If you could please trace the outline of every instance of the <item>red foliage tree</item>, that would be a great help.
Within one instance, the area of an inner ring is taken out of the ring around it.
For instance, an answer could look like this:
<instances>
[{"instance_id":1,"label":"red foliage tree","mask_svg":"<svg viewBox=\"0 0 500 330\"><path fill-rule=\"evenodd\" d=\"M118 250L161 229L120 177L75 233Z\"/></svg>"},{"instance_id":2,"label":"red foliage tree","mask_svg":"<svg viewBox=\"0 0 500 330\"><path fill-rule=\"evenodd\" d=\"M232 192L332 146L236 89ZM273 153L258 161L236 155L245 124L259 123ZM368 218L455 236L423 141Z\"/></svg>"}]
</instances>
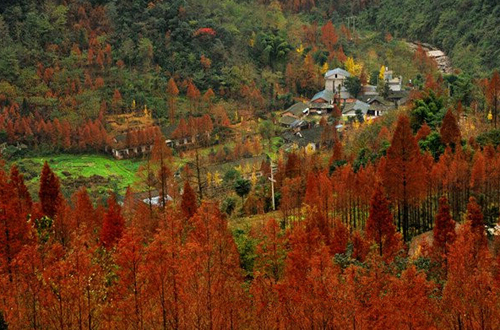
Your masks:
<instances>
[{"instance_id":1,"label":"red foliage tree","mask_svg":"<svg viewBox=\"0 0 500 330\"><path fill-rule=\"evenodd\" d=\"M182 270L186 283L184 287L183 294L185 301L185 312L188 316L186 328L218 329L225 328L240 324L243 317L247 313L241 285L241 275L239 265L239 256L231 234L227 227L227 223L214 203L203 203L196 214L191 220L194 229L188 235L185 253L185 262Z\"/></svg>"},{"instance_id":2,"label":"red foliage tree","mask_svg":"<svg viewBox=\"0 0 500 330\"><path fill-rule=\"evenodd\" d=\"M300 223L292 231L289 242L291 248L286 260L285 277L278 288L280 303L279 317L282 324L281 328L295 328L306 329L343 327L342 317L342 300L339 290L338 270L331 261L328 249L321 239L317 230L306 230Z\"/></svg>"},{"instance_id":3,"label":"red foliage tree","mask_svg":"<svg viewBox=\"0 0 500 330\"><path fill-rule=\"evenodd\" d=\"M73 195L73 204L74 206L72 214L72 226L78 233L81 230L91 233L95 234L96 229L100 228L100 224L94 208L87 191L86 188L82 187Z\"/></svg>"},{"instance_id":4,"label":"red foliage tree","mask_svg":"<svg viewBox=\"0 0 500 330\"><path fill-rule=\"evenodd\" d=\"M190 80L187 87L187 91L186 95L190 102L190 111L194 111L198 103L201 94L196 85L191 81Z\"/></svg>"},{"instance_id":5,"label":"red foliage tree","mask_svg":"<svg viewBox=\"0 0 500 330\"><path fill-rule=\"evenodd\" d=\"M424 139L431 133L431 129L425 121L424 123L417 132L416 136L416 140L419 141Z\"/></svg>"},{"instance_id":6,"label":"red foliage tree","mask_svg":"<svg viewBox=\"0 0 500 330\"><path fill-rule=\"evenodd\" d=\"M185 180L184 185L181 202L181 209L183 214L186 219L189 219L196 213L197 209L197 200L196 195L194 191L187 180Z\"/></svg>"},{"instance_id":7,"label":"red foliage tree","mask_svg":"<svg viewBox=\"0 0 500 330\"><path fill-rule=\"evenodd\" d=\"M39 197L41 205L42 212L50 218L54 218L57 213L60 206L62 202L62 198L60 190L60 185L58 177L56 176L50 168L47 162L45 162L41 173L40 182Z\"/></svg>"},{"instance_id":8,"label":"red foliage tree","mask_svg":"<svg viewBox=\"0 0 500 330\"><path fill-rule=\"evenodd\" d=\"M147 290L148 295L151 296L153 309L148 313L150 317L153 328L171 329L180 329L183 325L183 318L181 318L182 304L182 290L185 278L181 272L182 268L183 235L184 231L180 215L176 212L166 214L163 224L148 247L146 252L146 265L148 273Z\"/></svg>"},{"instance_id":9,"label":"red foliage tree","mask_svg":"<svg viewBox=\"0 0 500 330\"><path fill-rule=\"evenodd\" d=\"M448 257L448 277L443 292L442 317L439 328L449 328L492 329L500 322L500 314L497 309L500 299L498 292L498 286L493 276L494 264L488 249L485 245L478 244L478 238L471 221L467 221L459 230L455 242L451 245ZM476 204L471 202L471 207L476 208ZM476 209L473 214L478 214Z\"/></svg>"},{"instance_id":10,"label":"red foliage tree","mask_svg":"<svg viewBox=\"0 0 500 330\"><path fill-rule=\"evenodd\" d=\"M418 272L415 266L413 265L403 271L400 277L392 276L388 284L388 293L382 293L381 299L382 307L379 311L383 321L382 323L390 324L393 329L434 329L434 315L436 312L436 307L433 301L430 297L435 288L433 282L427 281L425 272ZM396 313L392 312L395 310L399 311ZM386 328L383 325L380 329Z\"/></svg>"},{"instance_id":11,"label":"red foliage tree","mask_svg":"<svg viewBox=\"0 0 500 330\"><path fill-rule=\"evenodd\" d=\"M406 242L409 238L409 207L410 203L420 197L423 190L424 176L425 175L420 150L414 137L411 130L409 118L403 114L398 119L396 128L390 146L387 151L386 161L382 169L382 174L383 180L386 190L391 198L398 203L398 208L402 207L402 219L398 219L398 223L403 232L403 236Z\"/></svg>"},{"instance_id":12,"label":"red foliage tree","mask_svg":"<svg viewBox=\"0 0 500 330\"><path fill-rule=\"evenodd\" d=\"M170 78L168 82L166 90L167 96L167 100L169 112L170 125L175 123L176 105L176 99L179 93L179 90L175 82L174 78Z\"/></svg>"},{"instance_id":13,"label":"red foliage tree","mask_svg":"<svg viewBox=\"0 0 500 330\"><path fill-rule=\"evenodd\" d=\"M392 257L397 251L399 240L393 220L392 214L389 209L389 203L385 195L385 193L381 184L377 183L372 195L370 203L370 209L369 216L366 223L366 235L367 239L371 240L377 244L380 256Z\"/></svg>"},{"instance_id":14,"label":"red foliage tree","mask_svg":"<svg viewBox=\"0 0 500 330\"><path fill-rule=\"evenodd\" d=\"M467 206L467 221L470 221L471 225L471 230L476 234L478 238L481 238L485 240L485 228L484 217L481 211L480 207L477 203L475 197L470 197L469 202Z\"/></svg>"},{"instance_id":15,"label":"red foliage tree","mask_svg":"<svg viewBox=\"0 0 500 330\"><path fill-rule=\"evenodd\" d=\"M481 193L486 179L486 167L484 154L481 150L477 150L474 155L473 163L471 171L470 186L475 193Z\"/></svg>"},{"instance_id":16,"label":"red foliage tree","mask_svg":"<svg viewBox=\"0 0 500 330\"><path fill-rule=\"evenodd\" d=\"M10 170L10 185L12 186L14 195L17 199L19 203L18 206L18 210L23 214L27 214L30 212L32 205L32 200L28 190L24 182L24 177L19 171L18 167L15 165L13 165Z\"/></svg>"},{"instance_id":17,"label":"red foliage tree","mask_svg":"<svg viewBox=\"0 0 500 330\"><path fill-rule=\"evenodd\" d=\"M332 255L345 253L347 249L347 245L349 241L349 230L341 221L337 220L334 224L332 232L330 247L330 251Z\"/></svg>"},{"instance_id":18,"label":"red foliage tree","mask_svg":"<svg viewBox=\"0 0 500 330\"><path fill-rule=\"evenodd\" d=\"M109 248L113 247L122 236L124 231L125 224L124 219L121 214L121 207L117 204L116 198L113 193L108 200L108 207L104 216L100 237L101 244L105 247Z\"/></svg>"},{"instance_id":19,"label":"red foliage tree","mask_svg":"<svg viewBox=\"0 0 500 330\"><path fill-rule=\"evenodd\" d=\"M146 270L144 258L145 254L141 237L135 229L132 228L125 231L117 244L115 257L118 268L118 282L114 287L112 306L116 308L114 314L120 322L125 322L131 325L136 329L144 329L145 325L146 304L145 303L145 285L148 274Z\"/></svg>"},{"instance_id":20,"label":"red foliage tree","mask_svg":"<svg viewBox=\"0 0 500 330\"><path fill-rule=\"evenodd\" d=\"M331 20L327 20L329 21L321 28L321 39L322 43L326 46L331 55L332 54L333 54L335 44L336 46L338 39L338 38L337 34Z\"/></svg>"},{"instance_id":21,"label":"red foliage tree","mask_svg":"<svg viewBox=\"0 0 500 330\"><path fill-rule=\"evenodd\" d=\"M437 253L446 255L448 249L448 245L452 244L456 237L455 229L456 223L452 218L450 213L450 209L447 198L443 196L439 200L439 208L435 218L435 222L433 232L433 246Z\"/></svg>"},{"instance_id":22,"label":"red foliage tree","mask_svg":"<svg viewBox=\"0 0 500 330\"><path fill-rule=\"evenodd\" d=\"M446 114L443 119L442 125L440 131L442 142L445 144L454 146L460 144L461 135L456 118L452 112L449 108Z\"/></svg>"},{"instance_id":23,"label":"red foliage tree","mask_svg":"<svg viewBox=\"0 0 500 330\"><path fill-rule=\"evenodd\" d=\"M7 274L10 283L13 279L12 263L15 257L20 251L25 241L28 230L26 220L29 210L26 206L26 198L24 193L19 194L18 186L21 184L16 174L13 175L15 179L8 182L6 173L0 168L0 261L0 274Z\"/></svg>"}]
</instances>

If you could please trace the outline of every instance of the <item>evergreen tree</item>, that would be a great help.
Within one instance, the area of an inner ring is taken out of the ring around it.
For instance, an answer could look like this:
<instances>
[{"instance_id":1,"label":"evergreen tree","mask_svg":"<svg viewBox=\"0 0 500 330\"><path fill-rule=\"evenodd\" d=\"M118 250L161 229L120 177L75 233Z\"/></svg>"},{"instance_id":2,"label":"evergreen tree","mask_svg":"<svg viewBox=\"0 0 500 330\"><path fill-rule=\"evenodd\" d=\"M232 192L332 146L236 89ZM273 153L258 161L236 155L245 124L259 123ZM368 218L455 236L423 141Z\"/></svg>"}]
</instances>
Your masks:
<instances>
[{"instance_id":1,"label":"evergreen tree","mask_svg":"<svg viewBox=\"0 0 500 330\"><path fill-rule=\"evenodd\" d=\"M484 217L481 211L480 207L477 203L475 197L470 197L469 202L467 206L467 221L470 221L471 225L471 230L475 233L480 237L485 237L485 228Z\"/></svg>"},{"instance_id":2,"label":"evergreen tree","mask_svg":"<svg viewBox=\"0 0 500 330\"><path fill-rule=\"evenodd\" d=\"M191 219L189 218L193 217L197 210L197 206L196 195L194 191L187 180L185 180L184 185L181 202L181 209L183 214L186 219Z\"/></svg>"},{"instance_id":3,"label":"evergreen tree","mask_svg":"<svg viewBox=\"0 0 500 330\"><path fill-rule=\"evenodd\" d=\"M388 148L386 161L381 170L385 187L391 199L398 203L398 208L402 206L402 217L398 217L398 227L402 228L404 240L409 240L409 210L410 202L415 200L422 194L425 175L420 150L412 133L409 119L405 114L398 118L396 129L393 136L390 147Z\"/></svg>"},{"instance_id":4,"label":"evergreen tree","mask_svg":"<svg viewBox=\"0 0 500 330\"><path fill-rule=\"evenodd\" d=\"M40 181L39 197L43 214L51 218L54 218L61 204L62 200L62 196L61 196L59 179L53 172L50 168L47 162L45 162L42 171Z\"/></svg>"},{"instance_id":5,"label":"evergreen tree","mask_svg":"<svg viewBox=\"0 0 500 330\"><path fill-rule=\"evenodd\" d=\"M179 91L174 79L170 78L169 82L168 82L166 90L169 112L169 117L170 123L171 125L175 123L176 107L176 99L179 93Z\"/></svg>"},{"instance_id":6,"label":"evergreen tree","mask_svg":"<svg viewBox=\"0 0 500 330\"><path fill-rule=\"evenodd\" d=\"M377 244L380 256L389 256L395 252L393 248L397 247L398 239L395 224L394 226L392 214L389 209L389 204L382 187L381 183L377 183L372 195L370 202L370 209L369 216L366 223L366 233L367 239L371 240Z\"/></svg>"},{"instance_id":7,"label":"evergreen tree","mask_svg":"<svg viewBox=\"0 0 500 330\"><path fill-rule=\"evenodd\" d=\"M101 235L100 239L103 246L107 248L113 247L122 236L125 228L125 224L124 219L121 214L121 207L117 204L116 198L113 193L108 200L108 207L104 217L101 231Z\"/></svg>"},{"instance_id":8,"label":"evergreen tree","mask_svg":"<svg viewBox=\"0 0 500 330\"><path fill-rule=\"evenodd\" d=\"M449 108L443 119L442 125L440 131L441 139L444 144L451 145L452 147L460 143L461 136L460 129L457 122L456 118Z\"/></svg>"},{"instance_id":9,"label":"evergreen tree","mask_svg":"<svg viewBox=\"0 0 500 330\"><path fill-rule=\"evenodd\" d=\"M447 249L447 245L453 243L456 237L455 231L455 227L456 223L452 218L450 213L450 209L447 198L444 196L439 199L439 207L438 212L435 218L435 222L433 232L434 241L433 242L433 246L437 252L446 254L448 250Z\"/></svg>"}]
</instances>

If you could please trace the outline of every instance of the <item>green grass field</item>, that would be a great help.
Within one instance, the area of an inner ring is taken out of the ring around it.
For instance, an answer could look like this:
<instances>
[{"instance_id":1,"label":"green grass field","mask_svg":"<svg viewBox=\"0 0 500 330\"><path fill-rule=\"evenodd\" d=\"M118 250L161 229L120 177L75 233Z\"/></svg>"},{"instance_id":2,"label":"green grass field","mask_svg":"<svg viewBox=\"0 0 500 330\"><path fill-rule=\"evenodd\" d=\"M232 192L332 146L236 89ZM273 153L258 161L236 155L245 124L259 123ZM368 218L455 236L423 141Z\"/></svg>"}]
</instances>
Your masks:
<instances>
[{"instance_id":1,"label":"green grass field","mask_svg":"<svg viewBox=\"0 0 500 330\"><path fill-rule=\"evenodd\" d=\"M122 194L129 185L134 186L138 179L136 173L141 163L141 160L117 160L109 156L101 155L76 155L65 154L50 156L26 158L15 161L25 175L27 184L32 194L38 190L39 180L39 176L45 161L47 161L54 172L59 176L64 188L63 192L68 195L84 185L95 197L110 190L117 192Z\"/></svg>"}]
</instances>

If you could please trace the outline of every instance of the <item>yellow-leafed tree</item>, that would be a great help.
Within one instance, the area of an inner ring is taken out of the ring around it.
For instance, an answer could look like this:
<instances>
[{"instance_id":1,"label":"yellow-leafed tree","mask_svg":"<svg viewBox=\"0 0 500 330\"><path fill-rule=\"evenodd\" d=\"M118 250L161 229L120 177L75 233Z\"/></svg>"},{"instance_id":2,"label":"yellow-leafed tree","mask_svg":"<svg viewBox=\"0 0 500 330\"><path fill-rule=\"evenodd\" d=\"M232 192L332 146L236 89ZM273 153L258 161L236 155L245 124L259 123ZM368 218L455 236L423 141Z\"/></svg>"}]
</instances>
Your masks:
<instances>
[{"instance_id":1,"label":"yellow-leafed tree","mask_svg":"<svg viewBox=\"0 0 500 330\"><path fill-rule=\"evenodd\" d=\"M384 80L385 74L385 67L386 66L382 65L379 72L379 78L380 80Z\"/></svg>"},{"instance_id":2,"label":"yellow-leafed tree","mask_svg":"<svg viewBox=\"0 0 500 330\"><path fill-rule=\"evenodd\" d=\"M352 75L354 76L358 76L361 74L362 66L361 64L357 64L352 57L348 57L345 63L346 70Z\"/></svg>"},{"instance_id":3,"label":"yellow-leafed tree","mask_svg":"<svg viewBox=\"0 0 500 330\"><path fill-rule=\"evenodd\" d=\"M322 67L321 69L321 73L324 74L329 70L329 66L327 62L325 62Z\"/></svg>"}]
</instances>

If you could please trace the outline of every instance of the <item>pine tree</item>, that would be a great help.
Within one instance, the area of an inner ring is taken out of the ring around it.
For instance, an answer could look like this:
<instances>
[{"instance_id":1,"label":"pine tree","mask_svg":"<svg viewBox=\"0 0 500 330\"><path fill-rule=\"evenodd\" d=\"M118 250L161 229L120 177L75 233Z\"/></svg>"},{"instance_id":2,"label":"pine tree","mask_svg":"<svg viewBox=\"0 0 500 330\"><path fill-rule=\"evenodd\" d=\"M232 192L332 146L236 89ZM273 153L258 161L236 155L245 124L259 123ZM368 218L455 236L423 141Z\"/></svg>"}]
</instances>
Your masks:
<instances>
[{"instance_id":1,"label":"pine tree","mask_svg":"<svg viewBox=\"0 0 500 330\"><path fill-rule=\"evenodd\" d=\"M387 151L386 161L382 169L382 175L385 188L392 200L398 203L398 208L402 206L402 218L398 218L398 227L402 228L404 240L409 240L409 211L410 201L414 201L423 193L424 175L425 175L420 150L412 133L409 119L406 115L402 115L398 119L396 128L390 146Z\"/></svg>"},{"instance_id":2,"label":"pine tree","mask_svg":"<svg viewBox=\"0 0 500 330\"><path fill-rule=\"evenodd\" d=\"M467 206L467 219L471 224L471 230L479 236L485 238L485 230L484 217L481 211L480 207L477 203L475 197L470 197L469 202Z\"/></svg>"},{"instance_id":3,"label":"pine tree","mask_svg":"<svg viewBox=\"0 0 500 330\"><path fill-rule=\"evenodd\" d=\"M396 228L393 222L392 214L389 209L389 203L385 195L385 193L381 184L377 183L372 195L370 202L370 210L365 229L367 239L374 241L378 246L380 256L391 256L395 251L394 250L397 246L398 240Z\"/></svg>"},{"instance_id":4,"label":"pine tree","mask_svg":"<svg viewBox=\"0 0 500 330\"><path fill-rule=\"evenodd\" d=\"M109 248L113 247L122 236L124 231L125 224L124 219L121 214L121 207L117 204L116 198L113 193L108 200L108 207L104 216L101 232L101 243L104 247Z\"/></svg>"},{"instance_id":5,"label":"pine tree","mask_svg":"<svg viewBox=\"0 0 500 330\"><path fill-rule=\"evenodd\" d=\"M145 256L143 244L140 236L135 228L130 228L124 232L117 245L115 257L118 268L117 274L118 276L118 281L114 287L114 303L117 308L117 315L121 321L131 325L135 329L144 329L145 315L146 311L145 300L145 284L149 275L145 268L144 262Z\"/></svg>"},{"instance_id":6,"label":"pine tree","mask_svg":"<svg viewBox=\"0 0 500 330\"><path fill-rule=\"evenodd\" d=\"M433 242L433 246L438 253L446 254L448 245L453 243L456 237L455 231L455 227L456 223L452 218L450 213L450 209L447 198L444 196L439 199L439 208L435 218L435 222L433 232L434 241Z\"/></svg>"},{"instance_id":7,"label":"pine tree","mask_svg":"<svg viewBox=\"0 0 500 330\"><path fill-rule=\"evenodd\" d=\"M15 196L16 196L19 202L19 208L21 213L27 213L31 210L32 204L32 200L27 188L24 182L24 177L19 171L18 167L16 165L12 165L10 172L10 183L13 188Z\"/></svg>"},{"instance_id":8,"label":"pine tree","mask_svg":"<svg viewBox=\"0 0 500 330\"><path fill-rule=\"evenodd\" d=\"M194 111L197 106L201 94L199 90L196 86L191 80L188 84L187 91L186 95L190 102L190 112Z\"/></svg>"},{"instance_id":9,"label":"pine tree","mask_svg":"<svg viewBox=\"0 0 500 330\"><path fill-rule=\"evenodd\" d=\"M50 168L47 162L45 162L42 171L40 181L39 197L43 214L51 218L54 218L60 206L61 206L62 198L60 190L60 185L58 177L56 176Z\"/></svg>"},{"instance_id":10,"label":"pine tree","mask_svg":"<svg viewBox=\"0 0 500 330\"><path fill-rule=\"evenodd\" d=\"M174 79L175 78L170 78L166 89L169 112L170 125L171 124L172 126L175 122L176 108L176 99L179 93L179 91Z\"/></svg>"},{"instance_id":11,"label":"pine tree","mask_svg":"<svg viewBox=\"0 0 500 330\"><path fill-rule=\"evenodd\" d=\"M190 219L196 213L197 209L197 204L196 195L194 191L190 185L187 179L186 179L184 183L184 185L181 202L181 209L183 214L186 219Z\"/></svg>"},{"instance_id":12,"label":"pine tree","mask_svg":"<svg viewBox=\"0 0 500 330\"><path fill-rule=\"evenodd\" d=\"M183 288L183 296L187 318L187 328L220 329L228 328L228 324L241 324L242 318L247 313L243 294L239 255L231 233L228 229L226 221L215 204L211 203L202 203L199 210L191 219L193 228L188 235L182 272L186 283Z\"/></svg>"},{"instance_id":13,"label":"pine tree","mask_svg":"<svg viewBox=\"0 0 500 330\"><path fill-rule=\"evenodd\" d=\"M425 121L424 123L417 132L416 136L416 140L419 141L424 139L431 133L431 129Z\"/></svg>"},{"instance_id":14,"label":"pine tree","mask_svg":"<svg viewBox=\"0 0 500 330\"><path fill-rule=\"evenodd\" d=\"M322 32L321 39L322 43L326 46L331 55L333 54L334 46L337 44L338 38L337 34L331 20L327 20L329 21L321 28L321 34Z\"/></svg>"},{"instance_id":15,"label":"pine tree","mask_svg":"<svg viewBox=\"0 0 500 330\"><path fill-rule=\"evenodd\" d=\"M461 135L456 118L452 112L449 108L443 119L442 125L440 131L442 142L445 144L453 146L460 144Z\"/></svg>"}]
</instances>

